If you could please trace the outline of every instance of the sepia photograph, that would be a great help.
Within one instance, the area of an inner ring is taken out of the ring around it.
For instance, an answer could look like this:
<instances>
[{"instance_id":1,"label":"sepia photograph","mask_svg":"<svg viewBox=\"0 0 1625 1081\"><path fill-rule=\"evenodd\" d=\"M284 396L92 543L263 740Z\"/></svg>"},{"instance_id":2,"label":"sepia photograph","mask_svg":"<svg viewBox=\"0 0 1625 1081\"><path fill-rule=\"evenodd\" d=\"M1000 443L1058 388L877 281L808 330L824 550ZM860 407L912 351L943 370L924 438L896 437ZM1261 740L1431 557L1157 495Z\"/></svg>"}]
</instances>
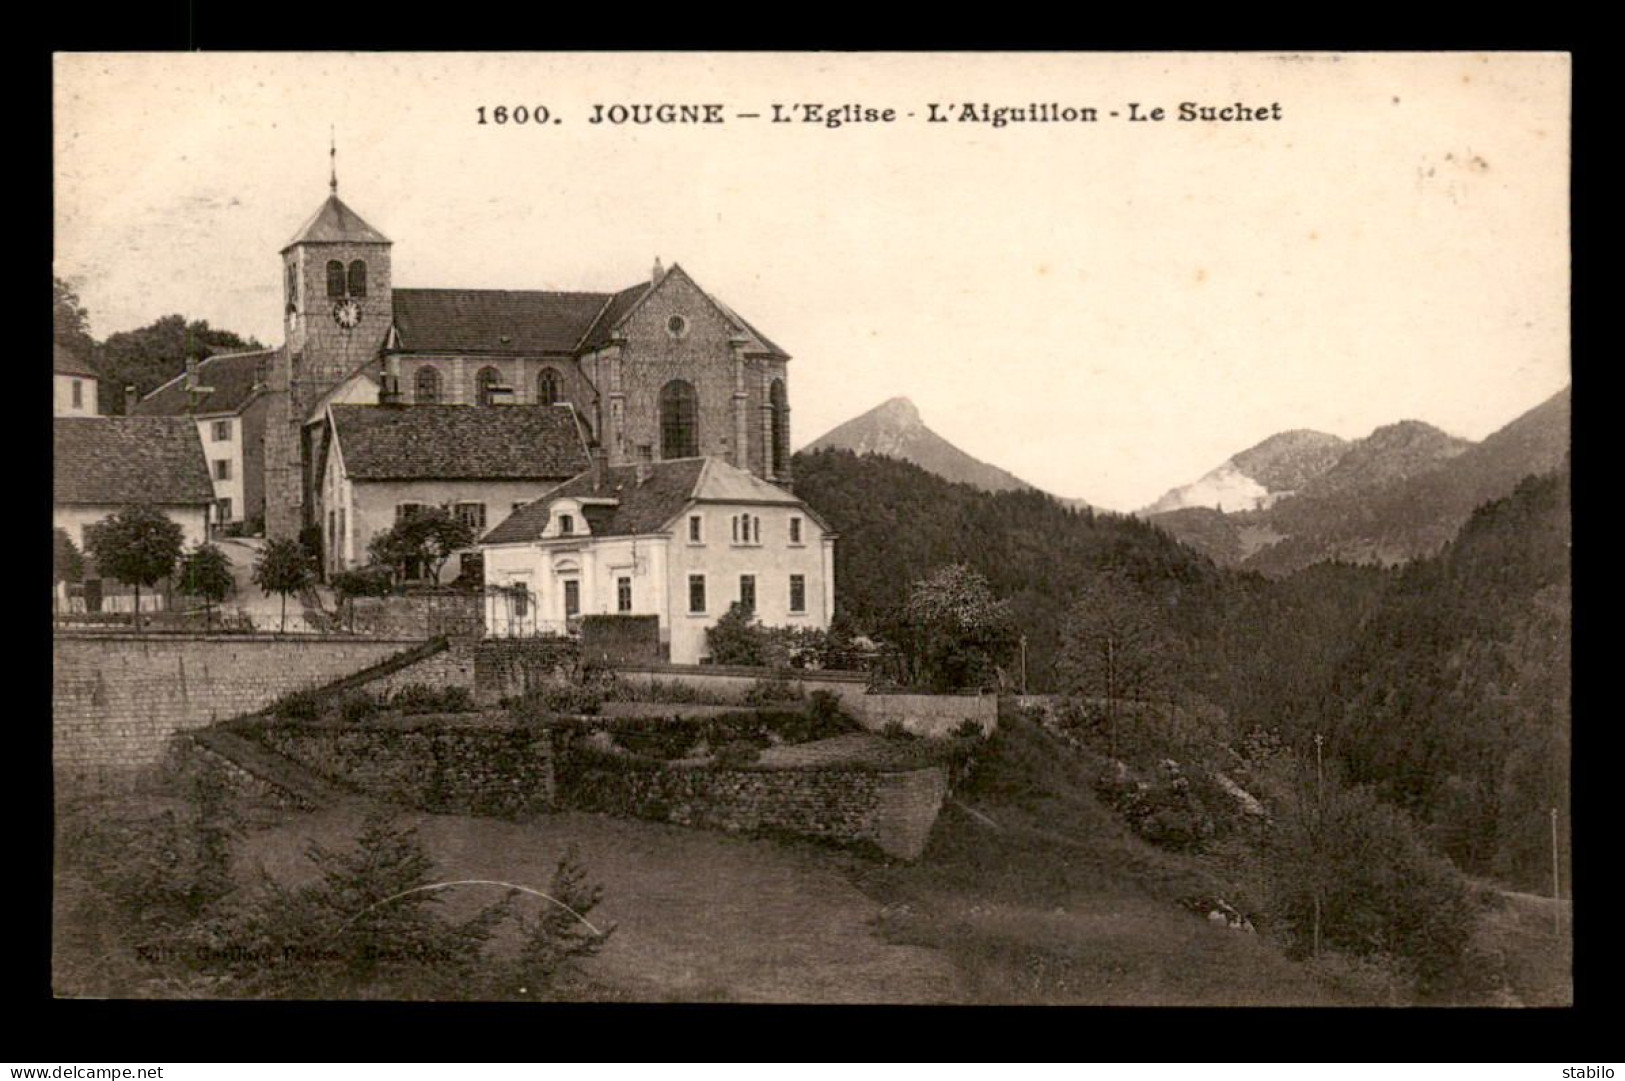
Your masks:
<instances>
[{"instance_id":1,"label":"sepia photograph","mask_svg":"<svg viewBox=\"0 0 1625 1081\"><path fill-rule=\"evenodd\" d=\"M1570 345L1571 57L1537 52L1297 53L59 52L52 58L53 220L51 993L63 999L1225 1007L1572 1007Z\"/></svg>"}]
</instances>

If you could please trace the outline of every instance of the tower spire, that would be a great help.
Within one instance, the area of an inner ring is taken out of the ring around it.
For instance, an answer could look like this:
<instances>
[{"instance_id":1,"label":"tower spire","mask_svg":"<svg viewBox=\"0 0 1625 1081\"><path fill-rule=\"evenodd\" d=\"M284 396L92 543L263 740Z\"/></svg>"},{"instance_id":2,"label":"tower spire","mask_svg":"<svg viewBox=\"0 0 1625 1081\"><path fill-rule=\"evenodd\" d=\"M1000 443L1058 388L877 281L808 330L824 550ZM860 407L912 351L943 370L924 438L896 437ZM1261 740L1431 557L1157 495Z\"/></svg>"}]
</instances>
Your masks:
<instances>
[{"instance_id":1,"label":"tower spire","mask_svg":"<svg viewBox=\"0 0 1625 1081\"><path fill-rule=\"evenodd\" d=\"M335 195L337 191L336 162L336 135L334 127L330 124L330 192Z\"/></svg>"}]
</instances>

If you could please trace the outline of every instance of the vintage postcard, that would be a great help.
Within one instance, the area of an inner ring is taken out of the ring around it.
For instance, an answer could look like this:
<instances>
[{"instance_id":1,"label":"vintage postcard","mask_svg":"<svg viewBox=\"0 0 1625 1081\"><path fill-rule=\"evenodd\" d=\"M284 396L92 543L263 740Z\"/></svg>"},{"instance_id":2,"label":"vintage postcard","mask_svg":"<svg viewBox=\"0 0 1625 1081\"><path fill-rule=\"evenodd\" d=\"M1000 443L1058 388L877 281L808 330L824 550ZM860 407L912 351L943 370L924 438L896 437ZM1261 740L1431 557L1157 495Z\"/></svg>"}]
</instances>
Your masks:
<instances>
[{"instance_id":1,"label":"vintage postcard","mask_svg":"<svg viewBox=\"0 0 1625 1081\"><path fill-rule=\"evenodd\" d=\"M1571 1005L1569 199L1571 60L1566 54L1453 53L508 53L58 54L54 61L53 565L54 991L60 997L1060 1005Z\"/></svg>"}]
</instances>

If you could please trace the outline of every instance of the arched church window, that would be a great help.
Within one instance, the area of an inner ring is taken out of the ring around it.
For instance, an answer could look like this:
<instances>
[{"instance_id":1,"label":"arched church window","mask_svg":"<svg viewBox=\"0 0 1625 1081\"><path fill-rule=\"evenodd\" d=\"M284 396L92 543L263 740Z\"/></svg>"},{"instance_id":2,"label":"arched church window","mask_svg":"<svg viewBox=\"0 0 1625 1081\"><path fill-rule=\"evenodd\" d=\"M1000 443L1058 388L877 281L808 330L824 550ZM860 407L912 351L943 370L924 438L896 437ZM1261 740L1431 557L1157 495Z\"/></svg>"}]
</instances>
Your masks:
<instances>
[{"instance_id":1,"label":"arched church window","mask_svg":"<svg viewBox=\"0 0 1625 1081\"><path fill-rule=\"evenodd\" d=\"M500 374L495 368L485 367L479 371L476 378L477 396L477 403L482 406L492 405L494 400L494 388L500 384Z\"/></svg>"},{"instance_id":2,"label":"arched church window","mask_svg":"<svg viewBox=\"0 0 1625 1081\"><path fill-rule=\"evenodd\" d=\"M538 376L537 400L538 404L547 405L553 405L558 403L560 396L560 382L558 370L548 367L542 369Z\"/></svg>"},{"instance_id":3,"label":"arched church window","mask_svg":"<svg viewBox=\"0 0 1625 1081\"><path fill-rule=\"evenodd\" d=\"M783 475L789 456L789 411L786 392L783 380L774 378L770 386L771 445L770 449L771 471L775 476Z\"/></svg>"},{"instance_id":4,"label":"arched church window","mask_svg":"<svg viewBox=\"0 0 1625 1081\"><path fill-rule=\"evenodd\" d=\"M672 380L663 387L659 396L659 406L661 441L661 458L666 459L693 457L699 455L697 395L692 385L684 380Z\"/></svg>"},{"instance_id":5,"label":"arched church window","mask_svg":"<svg viewBox=\"0 0 1625 1081\"><path fill-rule=\"evenodd\" d=\"M286 284L287 290L287 310L292 311L297 311L297 297L298 275L296 262L290 260L287 264Z\"/></svg>"},{"instance_id":6,"label":"arched church window","mask_svg":"<svg viewBox=\"0 0 1625 1081\"><path fill-rule=\"evenodd\" d=\"M365 262L360 260L350 262L348 269L348 293L351 297L364 298L367 294L367 268Z\"/></svg>"},{"instance_id":7,"label":"arched church window","mask_svg":"<svg viewBox=\"0 0 1625 1081\"><path fill-rule=\"evenodd\" d=\"M339 298L345 296L346 278L345 264L337 260L331 260L326 263L326 286L327 296L331 298Z\"/></svg>"},{"instance_id":8,"label":"arched church window","mask_svg":"<svg viewBox=\"0 0 1625 1081\"><path fill-rule=\"evenodd\" d=\"M441 402L441 381L440 372L435 368L426 366L419 368L415 376L414 402L421 404L435 404Z\"/></svg>"}]
</instances>

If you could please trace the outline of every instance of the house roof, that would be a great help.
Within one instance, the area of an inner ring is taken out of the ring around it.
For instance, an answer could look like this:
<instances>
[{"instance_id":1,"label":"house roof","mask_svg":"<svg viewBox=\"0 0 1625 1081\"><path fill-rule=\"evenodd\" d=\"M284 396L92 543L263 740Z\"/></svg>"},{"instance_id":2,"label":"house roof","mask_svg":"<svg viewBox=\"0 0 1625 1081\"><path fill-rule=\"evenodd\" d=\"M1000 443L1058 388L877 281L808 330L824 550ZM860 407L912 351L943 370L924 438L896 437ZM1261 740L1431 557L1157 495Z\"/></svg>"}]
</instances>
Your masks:
<instances>
[{"instance_id":1,"label":"house roof","mask_svg":"<svg viewBox=\"0 0 1625 1081\"><path fill-rule=\"evenodd\" d=\"M417 352L537 354L542 353L571 354L612 296L608 294L529 291L433 289L397 289L393 291L393 313L400 349Z\"/></svg>"},{"instance_id":2,"label":"house roof","mask_svg":"<svg viewBox=\"0 0 1625 1081\"><path fill-rule=\"evenodd\" d=\"M301 243L391 243L388 239L362 219L334 194L330 195L316 212L301 228L283 250Z\"/></svg>"},{"instance_id":3,"label":"house roof","mask_svg":"<svg viewBox=\"0 0 1625 1081\"><path fill-rule=\"evenodd\" d=\"M555 480L575 475L589 464L585 441L573 409L567 405L502 405L498 406L440 405L395 406L335 404L328 408L348 476L353 480L503 479L516 480Z\"/></svg>"},{"instance_id":4,"label":"house roof","mask_svg":"<svg viewBox=\"0 0 1625 1081\"><path fill-rule=\"evenodd\" d=\"M190 418L163 416L115 416L109 417L57 418L54 423L54 504L126 505L131 504L192 505L213 503L213 486L197 426Z\"/></svg>"},{"instance_id":5,"label":"house roof","mask_svg":"<svg viewBox=\"0 0 1625 1081\"><path fill-rule=\"evenodd\" d=\"M807 509L794 495L718 458L696 457L651 463L643 483L638 483L636 466L619 466L606 469L603 487L594 487L591 471L581 474L519 509L483 537L484 544L523 543L539 539L548 526L553 502L561 498L614 500L614 504L586 503L582 511L594 536L645 535L660 532L691 503L779 504Z\"/></svg>"},{"instance_id":6,"label":"house roof","mask_svg":"<svg viewBox=\"0 0 1625 1081\"><path fill-rule=\"evenodd\" d=\"M60 374L100 378L99 373L83 358L77 352L53 341L53 373Z\"/></svg>"},{"instance_id":7,"label":"house roof","mask_svg":"<svg viewBox=\"0 0 1625 1081\"><path fill-rule=\"evenodd\" d=\"M198 385L213 388L212 392L198 397L195 410L191 410L191 396L186 387L186 374L182 373L142 398L133 408L134 413L144 415L214 414L237 412L249 403L259 382L262 368L269 365L277 350L264 349L214 354L198 363Z\"/></svg>"},{"instance_id":8,"label":"house roof","mask_svg":"<svg viewBox=\"0 0 1625 1081\"><path fill-rule=\"evenodd\" d=\"M645 281L634 285L609 296L594 321L581 338L580 348L584 350L598 349L609 343L613 330L625 316L652 288L652 282Z\"/></svg>"}]
</instances>

